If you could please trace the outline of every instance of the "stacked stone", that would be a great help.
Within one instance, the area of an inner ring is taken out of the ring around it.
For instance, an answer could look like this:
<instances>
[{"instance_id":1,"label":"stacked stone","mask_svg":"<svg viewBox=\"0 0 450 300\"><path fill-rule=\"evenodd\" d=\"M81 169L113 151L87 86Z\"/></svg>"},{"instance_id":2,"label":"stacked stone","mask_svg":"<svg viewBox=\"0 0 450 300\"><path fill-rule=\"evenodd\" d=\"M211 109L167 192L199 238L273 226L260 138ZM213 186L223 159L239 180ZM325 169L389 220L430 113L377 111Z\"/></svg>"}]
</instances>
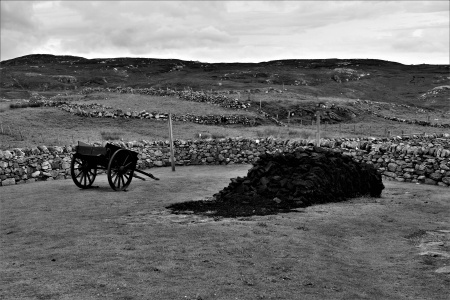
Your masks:
<instances>
[{"instance_id":1,"label":"stacked stone","mask_svg":"<svg viewBox=\"0 0 450 300\"><path fill-rule=\"evenodd\" d=\"M349 157L356 162L371 164L382 173L385 179L430 184L444 186L450 186L450 135L442 134L440 135L414 137L407 139L398 138L377 140L373 139L366 140L354 139L321 139L320 143L321 147L330 149ZM293 151L300 147L312 146L315 140L277 140L272 138L256 139L234 138L198 140L174 140L176 165L240 164L253 163L262 155L266 153L270 154ZM39 146L28 148L0 151L0 185L29 182L38 180L70 178L69 163L71 159L73 146L51 147ZM143 169L153 167L170 166L169 141L120 142L116 145L138 152L138 167Z\"/></svg>"},{"instance_id":2,"label":"stacked stone","mask_svg":"<svg viewBox=\"0 0 450 300\"><path fill-rule=\"evenodd\" d=\"M417 146L401 143L399 144L394 143L390 144L385 144L375 145L366 158L372 161L375 167L379 169L387 180L392 180L446 186L450 186L450 162L449 164L450 151L437 144L424 144Z\"/></svg>"},{"instance_id":3,"label":"stacked stone","mask_svg":"<svg viewBox=\"0 0 450 300\"><path fill-rule=\"evenodd\" d=\"M373 101L367 100L356 100L354 103L359 106L365 111L377 117L392 121L422 126L426 127L445 128L450 128L450 123L435 123L419 120L411 119L407 119L393 116L389 116L381 114L373 110L374 108L383 107L387 109L400 107L407 108L411 110L414 109L418 113L424 113L426 109L409 106L405 104L399 104L380 102ZM369 108L363 108L364 104L369 104Z\"/></svg>"},{"instance_id":4,"label":"stacked stone","mask_svg":"<svg viewBox=\"0 0 450 300\"><path fill-rule=\"evenodd\" d=\"M379 197L384 187L381 176L372 165L356 162L349 157L340 154L323 148L315 147L313 148L299 148L295 152L271 154L263 154L249 171L246 177L232 179L230 185L215 195L216 199L227 202L273 201L280 206L294 207L321 203L342 201L349 198L367 195L374 197Z\"/></svg>"},{"instance_id":5,"label":"stacked stone","mask_svg":"<svg viewBox=\"0 0 450 300\"><path fill-rule=\"evenodd\" d=\"M450 123L433 123L425 121L400 118L393 116L388 116L380 114L369 109L366 110L372 114L372 115L392 121L404 123L411 124L428 127L443 128L450 128Z\"/></svg>"},{"instance_id":6,"label":"stacked stone","mask_svg":"<svg viewBox=\"0 0 450 300\"><path fill-rule=\"evenodd\" d=\"M159 96L171 96L179 98L186 101L199 102L217 105L226 108L241 110L245 110L251 106L250 102L243 102L236 99L232 99L221 93L208 93L204 91L195 91L189 88L179 91L168 88L164 89L146 88L116 87L118 88L85 88L79 93L83 94L87 94L95 92L113 92L122 94L126 93Z\"/></svg>"},{"instance_id":7,"label":"stacked stone","mask_svg":"<svg viewBox=\"0 0 450 300\"><path fill-rule=\"evenodd\" d=\"M262 115L267 119L273 122L278 126L286 127L287 125L281 121L280 121L268 113L263 111L264 110L259 109L258 112L258 113Z\"/></svg>"},{"instance_id":8,"label":"stacked stone","mask_svg":"<svg viewBox=\"0 0 450 300\"><path fill-rule=\"evenodd\" d=\"M44 106L51 107L57 107L73 115L84 117L99 118L125 118L146 119L167 120L169 115L168 113L140 111L129 111L125 112L119 109L115 110L106 110L113 108L96 103L90 104L79 104L60 101L43 100ZM173 114L173 120L177 121L192 122L207 125L218 125L241 124L247 126L252 126L259 125L260 122L243 115L199 115L185 114L183 115Z\"/></svg>"},{"instance_id":9,"label":"stacked stone","mask_svg":"<svg viewBox=\"0 0 450 300\"><path fill-rule=\"evenodd\" d=\"M45 180L65 179L70 177L71 147L42 146L20 149L16 148L11 151L0 151L0 181L2 186Z\"/></svg>"}]
</instances>

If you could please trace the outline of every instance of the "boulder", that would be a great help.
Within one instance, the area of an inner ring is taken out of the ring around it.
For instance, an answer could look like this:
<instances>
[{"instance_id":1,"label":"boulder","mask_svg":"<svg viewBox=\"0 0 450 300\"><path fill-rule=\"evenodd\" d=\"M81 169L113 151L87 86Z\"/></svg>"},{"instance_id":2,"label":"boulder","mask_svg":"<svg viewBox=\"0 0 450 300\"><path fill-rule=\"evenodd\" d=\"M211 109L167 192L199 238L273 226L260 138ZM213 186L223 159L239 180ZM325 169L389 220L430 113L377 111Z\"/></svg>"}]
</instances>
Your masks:
<instances>
[{"instance_id":1,"label":"boulder","mask_svg":"<svg viewBox=\"0 0 450 300\"><path fill-rule=\"evenodd\" d=\"M15 178L8 178L3 180L2 179L1 184L2 186L15 185L16 183Z\"/></svg>"}]
</instances>

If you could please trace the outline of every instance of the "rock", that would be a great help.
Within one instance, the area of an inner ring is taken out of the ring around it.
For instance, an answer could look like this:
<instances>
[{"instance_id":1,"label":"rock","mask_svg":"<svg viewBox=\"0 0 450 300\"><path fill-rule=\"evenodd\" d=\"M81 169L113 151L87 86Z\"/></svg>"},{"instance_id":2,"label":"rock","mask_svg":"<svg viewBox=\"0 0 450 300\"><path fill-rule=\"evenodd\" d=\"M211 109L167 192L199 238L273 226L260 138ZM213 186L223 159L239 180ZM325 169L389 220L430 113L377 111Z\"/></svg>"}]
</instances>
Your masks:
<instances>
[{"instance_id":1,"label":"rock","mask_svg":"<svg viewBox=\"0 0 450 300\"><path fill-rule=\"evenodd\" d=\"M1 181L2 186L15 185L16 183L15 179L13 178L8 178Z\"/></svg>"},{"instance_id":2,"label":"rock","mask_svg":"<svg viewBox=\"0 0 450 300\"><path fill-rule=\"evenodd\" d=\"M41 145L37 147L41 152L45 153L49 153L49 152L48 148L44 145Z\"/></svg>"},{"instance_id":3,"label":"rock","mask_svg":"<svg viewBox=\"0 0 450 300\"><path fill-rule=\"evenodd\" d=\"M17 156L21 157L25 156L25 154L22 150L18 148L14 148L13 151L15 156Z\"/></svg>"},{"instance_id":4,"label":"rock","mask_svg":"<svg viewBox=\"0 0 450 300\"><path fill-rule=\"evenodd\" d=\"M442 180L442 182L448 185L450 185L450 177L443 177Z\"/></svg>"},{"instance_id":5,"label":"rock","mask_svg":"<svg viewBox=\"0 0 450 300\"><path fill-rule=\"evenodd\" d=\"M37 176L38 178L41 173L41 171L35 171L37 172L33 172L31 175L31 177L36 178Z\"/></svg>"},{"instance_id":6,"label":"rock","mask_svg":"<svg viewBox=\"0 0 450 300\"><path fill-rule=\"evenodd\" d=\"M273 200L274 202L278 204L282 202L282 200L277 197L276 196Z\"/></svg>"},{"instance_id":7,"label":"rock","mask_svg":"<svg viewBox=\"0 0 450 300\"><path fill-rule=\"evenodd\" d=\"M424 183L427 184L432 185L436 185L436 181L433 181L435 180L429 178L425 178Z\"/></svg>"},{"instance_id":8,"label":"rock","mask_svg":"<svg viewBox=\"0 0 450 300\"><path fill-rule=\"evenodd\" d=\"M3 157L7 159L11 159L13 155L12 154L10 151L6 150L4 151L3 152Z\"/></svg>"},{"instance_id":9,"label":"rock","mask_svg":"<svg viewBox=\"0 0 450 300\"><path fill-rule=\"evenodd\" d=\"M436 273L447 274L449 274L450 272L450 266L446 266L439 268L435 270Z\"/></svg>"},{"instance_id":10,"label":"rock","mask_svg":"<svg viewBox=\"0 0 450 300\"><path fill-rule=\"evenodd\" d=\"M153 164L158 167L162 167L163 166L163 162L161 161L154 161Z\"/></svg>"},{"instance_id":11,"label":"rock","mask_svg":"<svg viewBox=\"0 0 450 300\"><path fill-rule=\"evenodd\" d=\"M395 172L397 168L397 164L393 163L389 163L388 166L388 170L391 172Z\"/></svg>"},{"instance_id":12,"label":"rock","mask_svg":"<svg viewBox=\"0 0 450 300\"><path fill-rule=\"evenodd\" d=\"M396 173L387 171L386 171L382 174L385 176L393 178L397 177Z\"/></svg>"},{"instance_id":13,"label":"rock","mask_svg":"<svg viewBox=\"0 0 450 300\"><path fill-rule=\"evenodd\" d=\"M429 176L432 180L437 181L438 181L442 178L442 174L438 173L431 173Z\"/></svg>"}]
</instances>

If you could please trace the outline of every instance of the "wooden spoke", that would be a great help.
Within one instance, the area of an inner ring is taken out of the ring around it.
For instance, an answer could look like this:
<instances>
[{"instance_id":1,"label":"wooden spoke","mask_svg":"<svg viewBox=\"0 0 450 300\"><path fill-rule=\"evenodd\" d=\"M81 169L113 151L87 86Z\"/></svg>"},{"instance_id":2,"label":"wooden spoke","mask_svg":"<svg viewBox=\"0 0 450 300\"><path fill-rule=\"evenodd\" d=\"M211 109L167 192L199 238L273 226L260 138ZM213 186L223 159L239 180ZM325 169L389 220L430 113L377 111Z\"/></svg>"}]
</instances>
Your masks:
<instances>
[{"instance_id":1,"label":"wooden spoke","mask_svg":"<svg viewBox=\"0 0 450 300\"><path fill-rule=\"evenodd\" d=\"M71 164L71 173L72 179L76 185L80 188L84 189L88 188L92 185L95 180L97 173L97 166L92 164L87 160L81 157L77 157L75 153L72 159Z\"/></svg>"},{"instance_id":2,"label":"wooden spoke","mask_svg":"<svg viewBox=\"0 0 450 300\"><path fill-rule=\"evenodd\" d=\"M107 172L108 180L110 187L117 191L125 190L131 182L135 167L136 161L131 151L124 149L118 149L112 156L109 161Z\"/></svg>"}]
</instances>

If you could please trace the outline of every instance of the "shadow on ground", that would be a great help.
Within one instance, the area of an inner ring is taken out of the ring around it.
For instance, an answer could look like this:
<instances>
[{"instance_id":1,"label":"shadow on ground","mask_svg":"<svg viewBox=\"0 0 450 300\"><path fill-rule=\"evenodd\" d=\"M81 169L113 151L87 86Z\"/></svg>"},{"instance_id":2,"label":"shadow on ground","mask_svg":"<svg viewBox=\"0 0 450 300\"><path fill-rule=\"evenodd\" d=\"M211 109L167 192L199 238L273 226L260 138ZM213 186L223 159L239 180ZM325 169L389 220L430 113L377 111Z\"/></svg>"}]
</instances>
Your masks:
<instances>
[{"instance_id":1,"label":"shadow on ground","mask_svg":"<svg viewBox=\"0 0 450 300\"><path fill-rule=\"evenodd\" d=\"M278 203L272 200L260 198L252 199L236 199L233 201L228 201L212 199L182 202L165 207L175 214L182 214L191 213L213 217L244 217L256 215L274 215L279 213L298 212L295 208L304 207L306 206L294 206L283 203Z\"/></svg>"}]
</instances>

